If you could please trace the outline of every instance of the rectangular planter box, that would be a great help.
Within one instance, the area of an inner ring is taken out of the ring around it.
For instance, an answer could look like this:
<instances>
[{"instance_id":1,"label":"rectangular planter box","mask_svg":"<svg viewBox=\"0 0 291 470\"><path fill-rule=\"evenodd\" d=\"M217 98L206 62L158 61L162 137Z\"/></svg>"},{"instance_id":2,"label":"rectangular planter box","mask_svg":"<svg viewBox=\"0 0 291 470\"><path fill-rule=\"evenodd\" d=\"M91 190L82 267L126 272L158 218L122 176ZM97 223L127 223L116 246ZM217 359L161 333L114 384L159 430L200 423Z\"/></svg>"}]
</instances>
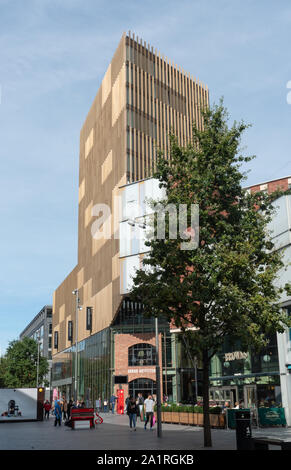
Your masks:
<instances>
[{"instance_id":1,"label":"rectangular planter box","mask_svg":"<svg viewBox=\"0 0 291 470\"><path fill-rule=\"evenodd\" d=\"M171 416L172 421L170 422L177 424L179 424L180 420L180 414L182 413L172 411L172 418Z\"/></svg>"},{"instance_id":2,"label":"rectangular planter box","mask_svg":"<svg viewBox=\"0 0 291 470\"><path fill-rule=\"evenodd\" d=\"M204 422L203 424L203 414L201 413L197 413L197 425L199 426L203 426Z\"/></svg>"},{"instance_id":3,"label":"rectangular planter box","mask_svg":"<svg viewBox=\"0 0 291 470\"><path fill-rule=\"evenodd\" d=\"M195 424L194 422L194 418L195 414L193 413L188 413L189 425L193 425Z\"/></svg>"},{"instance_id":4,"label":"rectangular planter box","mask_svg":"<svg viewBox=\"0 0 291 470\"><path fill-rule=\"evenodd\" d=\"M165 412L163 413L164 415L164 422L169 423L173 422L172 421L172 412Z\"/></svg>"},{"instance_id":5,"label":"rectangular planter box","mask_svg":"<svg viewBox=\"0 0 291 470\"><path fill-rule=\"evenodd\" d=\"M180 423L185 424L189 424L189 413L184 412L180 412L182 413L179 413L180 417Z\"/></svg>"},{"instance_id":6,"label":"rectangular planter box","mask_svg":"<svg viewBox=\"0 0 291 470\"><path fill-rule=\"evenodd\" d=\"M211 427L219 427L219 415L213 414L211 414L209 415L210 419L210 423Z\"/></svg>"},{"instance_id":7,"label":"rectangular planter box","mask_svg":"<svg viewBox=\"0 0 291 470\"><path fill-rule=\"evenodd\" d=\"M162 422L166 423L195 425L203 427L203 414L201 413L167 412L162 412L161 415ZM225 415L221 414L209 414L210 420L210 424L212 428L225 428Z\"/></svg>"}]
</instances>

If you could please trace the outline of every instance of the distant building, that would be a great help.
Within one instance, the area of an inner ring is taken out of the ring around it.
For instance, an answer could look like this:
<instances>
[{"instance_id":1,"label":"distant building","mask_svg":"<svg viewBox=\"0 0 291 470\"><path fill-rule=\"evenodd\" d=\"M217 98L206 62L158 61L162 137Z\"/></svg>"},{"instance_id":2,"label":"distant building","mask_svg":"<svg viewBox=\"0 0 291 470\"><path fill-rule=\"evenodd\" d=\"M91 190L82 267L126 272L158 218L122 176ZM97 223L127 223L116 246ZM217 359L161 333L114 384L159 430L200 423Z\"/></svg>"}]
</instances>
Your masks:
<instances>
[{"instance_id":1,"label":"distant building","mask_svg":"<svg viewBox=\"0 0 291 470\"><path fill-rule=\"evenodd\" d=\"M46 378L51 385L52 352L52 305L45 305L41 310L33 319L22 332L20 335L20 341L26 336L40 342L40 354L48 359L49 365L49 371ZM49 385L46 390L46 398L49 398L51 386Z\"/></svg>"}]
</instances>

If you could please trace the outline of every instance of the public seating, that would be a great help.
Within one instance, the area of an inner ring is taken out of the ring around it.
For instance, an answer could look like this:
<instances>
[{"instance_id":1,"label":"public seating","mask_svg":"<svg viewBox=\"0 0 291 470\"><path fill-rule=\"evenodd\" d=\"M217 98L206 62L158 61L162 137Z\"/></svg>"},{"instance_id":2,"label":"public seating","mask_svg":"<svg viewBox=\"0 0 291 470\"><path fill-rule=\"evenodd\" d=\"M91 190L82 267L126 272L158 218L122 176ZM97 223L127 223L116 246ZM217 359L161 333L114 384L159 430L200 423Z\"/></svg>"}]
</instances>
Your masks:
<instances>
[{"instance_id":1,"label":"public seating","mask_svg":"<svg viewBox=\"0 0 291 470\"><path fill-rule=\"evenodd\" d=\"M262 436L260 437L254 437L252 438L253 448L255 450L269 450L269 445L280 446L281 446L281 450L291 450L291 440L287 440L271 437L266 436Z\"/></svg>"},{"instance_id":2,"label":"public seating","mask_svg":"<svg viewBox=\"0 0 291 470\"><path fill-rule=\"evenodd\" d=\"M72 410L71 408L71 413L72 429L84 429L93 428L95 427L94 422L94 409L92 408L73 408Z\"/></svg>"}]
</instances>

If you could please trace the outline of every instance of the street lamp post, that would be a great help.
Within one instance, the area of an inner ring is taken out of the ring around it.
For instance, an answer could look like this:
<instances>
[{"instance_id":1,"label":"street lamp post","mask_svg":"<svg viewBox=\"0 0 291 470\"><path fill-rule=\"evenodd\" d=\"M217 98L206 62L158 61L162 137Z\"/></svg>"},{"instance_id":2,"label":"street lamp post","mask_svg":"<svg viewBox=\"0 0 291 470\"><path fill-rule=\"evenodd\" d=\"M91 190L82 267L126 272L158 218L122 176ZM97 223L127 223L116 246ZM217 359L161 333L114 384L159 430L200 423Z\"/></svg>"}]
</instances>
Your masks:
<instances>
[{"instance_id":1,"label":"street lamp post","mask_svg":"<svg viewBox=\"0 0 291 470\"><path fill-rule=\"evenodd\" d=\"M74 398L75 402L77 401L78 387L78 311L83 309L80 305L79 293L78 289L76 289L71 293L76 296L76 320L75 325L76 323L75 331L76 329L75 336L75 371L74 390Z\"/></svg>"},{"instance_id":2,"label":"street lamp post","mask_svg":"<svg viewBox=\"0 0 291 470\"><path fill-rule=\"evenodd\" d=\"M160 437L162 436L161 411L161 392L160 375L159 354L159 340L158 323L158 319L159 318L155 317L155 325L156 347L156 382L157 410L157 436Z\"/></svg>"},{"instance_id":3,"label":"street lamp post","mask_svg":"<svg viewBox=\"0 0 291 470\"><path fill-rule=\"evenodd\" d=\"M38 347L37 364L37 371L36 386L38 389L39 383L39 366L40 350L40 336L38 333L38 341L37 339Z\"/></svg>"}]
</instances>

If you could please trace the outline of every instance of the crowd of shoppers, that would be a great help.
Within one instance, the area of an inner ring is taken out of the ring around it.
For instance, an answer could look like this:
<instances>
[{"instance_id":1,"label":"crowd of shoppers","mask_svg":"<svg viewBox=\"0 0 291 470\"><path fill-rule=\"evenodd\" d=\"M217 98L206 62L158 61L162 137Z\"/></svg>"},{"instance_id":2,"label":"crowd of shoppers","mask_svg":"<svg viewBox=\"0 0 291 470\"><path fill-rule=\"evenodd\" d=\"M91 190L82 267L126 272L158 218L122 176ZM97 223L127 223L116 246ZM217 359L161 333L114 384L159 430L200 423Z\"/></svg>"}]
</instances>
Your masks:
<instances>
[{"instance_id":1,"label":"crowd of shoppers","mask_svg":"<svg viewBox=\"0 0 291 470\"><path fill-rule=\"evenodd\" d=\"M137 417L139 417L140 421L144 423L144 429L146 430L149 423L150 429L152 429L155 423L154 410L156 402L153 395L149 395L145 400L141 392L137 397L128 396L125 401L125 412L128 416L130 429L136 430ZM55 417L54 426L61 426L63 420L66 425L70 422L72 409L81 408L85 408L85 402L81 400L74 401L73 399L67 400L65 396L61 398L55 399L52 403L48 400L45 401L43 405L45 419L49 419L51 413ZM118 397L112 394L109 400L105 398L103 401L103 410L106 414L110 409L113 415L115 412L115 408ZM102 401L100 396L95 402L96 413L100 413L102 409Z\"/></svg>"},{"instance_id":2,"label":"crowd of shoppers","mask_svg":"<svg viewBox=\"0 0 291 470\"><path fill-rule=\"evenodd\" d=\"M85 402L82 400L77 400L76 402L71 398L68 402L64 395L61 400L60 398L53 400L52 405L49 400L46 400L43 405L44 413L44 418L48 420L50 416L50 412L55 418L54 426L60 425L60 427L63 420L66 423L70 421L71 415L71 410L78 408L85 408Z\"/></svg>"}]
</instances>

